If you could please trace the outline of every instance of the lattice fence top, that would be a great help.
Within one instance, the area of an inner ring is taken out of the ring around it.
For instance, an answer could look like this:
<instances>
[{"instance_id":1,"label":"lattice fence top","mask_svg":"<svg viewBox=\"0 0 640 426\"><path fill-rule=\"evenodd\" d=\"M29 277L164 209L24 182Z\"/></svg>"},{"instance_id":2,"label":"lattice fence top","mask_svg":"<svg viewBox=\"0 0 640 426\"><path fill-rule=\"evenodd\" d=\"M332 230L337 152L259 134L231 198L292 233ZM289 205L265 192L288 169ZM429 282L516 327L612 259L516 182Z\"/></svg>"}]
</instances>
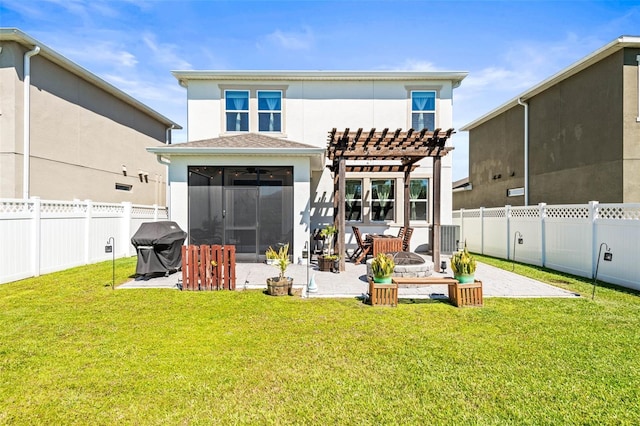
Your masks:
<instances>
[{"instance_id":1,"label":"lattice fence top","mask_svg":"<svg viewBox=\"0 0 640 426\"><path fill-rule=\"evenodd\" d=\"M87 210L87 205L83 203L79 203L74 201L65 202L67 201L43 201L41 204L41 214L84 214Z\"/></svg>"},{"instance_id":2,"label":"lattice fence top","mask_svg":"<svg viewBox=\"0 0 640 426\"><path fill-rule=\"evenodd\" d=\"M488 209L483 209L483 217L488 218L502 218L506 217L506 209L504 208L486 208Z\"/></svg>"},{"instance_id":3,"label":"lattice fence top","mask_svg":"<svg viewBox=\"0 0 640 426\"><path fill-rule=\"evenodd\" d=\"M92 207L93 212L97 214L112 215L120 215L124 214L124 206L120 204L93 204Z\"/></svg>"},{"instance_id":4,"label":"lattice fence top","mask_svg":"<svg viewBox=\"0 0 640 426\"><path fill-rule=\"evenodd\" d=\"M464 210L463 215L464 218L479 218L481 217L480 210Z\"/></svg>"},{"instance_id":5,"label":"lattice fence top","mask_svg":"<svg viewBox=\"0 0 640 426\"><path fill-rule=\"evenodd\" d=\"M510 216L513 218L540 218L540 208L537 206L525 206L523 207L512 207L511 209Z\"/></svg>"},{"instance_id":6,"label":"lattice fence top","mask_svg":"<svg viewBox=\"0 0 640 426\"><path fill-rule=\"evenodd\" d=\"M0 213L5 214L10 214L12 213L16 214L21 213L25 213L33 211L33 203L28 201L20 200L5 200L0 202Z\"/></svg>"},{"instance_id":7,"label":"lattice fence top","mask_svg":"<svg viewBox=\"0 0 640 426\"><path fill-rule=\"evenodd\" d=\"M599 205L598 212L598 218L605 219L632 220L640 220L640 204L634 205L610 205L605 204Z\"/></svg>"},{"instance_id":8,"label":"lattice fence top","mask_svg":"<svg viewBox=\"0 0 640 426\"><path fill-rule=\"evenodd\" d=\"M547 206L546 211L546 218L557 218L580 219L587 219L590 217L589 210L589 206L561 206L553 207Z\"/></svg>"}]
</instances>

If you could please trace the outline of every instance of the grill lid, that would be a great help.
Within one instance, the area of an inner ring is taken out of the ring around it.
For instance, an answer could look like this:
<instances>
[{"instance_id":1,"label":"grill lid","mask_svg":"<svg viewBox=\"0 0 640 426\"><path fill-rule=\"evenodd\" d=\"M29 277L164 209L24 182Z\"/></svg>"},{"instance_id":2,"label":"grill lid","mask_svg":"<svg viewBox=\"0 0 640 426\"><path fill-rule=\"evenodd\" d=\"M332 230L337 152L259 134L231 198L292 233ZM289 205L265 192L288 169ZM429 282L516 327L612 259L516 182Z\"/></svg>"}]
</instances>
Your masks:
<instances>
[{"instance_id":1,"label":"grill lid","mask_svg":"<svg viewBox=\"0 0 640 426\"><path fill-rule=\"evenodd\" d=\"M134 247L143 246L152 246L166 244L171 244L177 241L184 241L187 235L174 221L160 221L158 222L148 222L142 223L131 239L131 242Z\"/></svg>"}]
</instances>

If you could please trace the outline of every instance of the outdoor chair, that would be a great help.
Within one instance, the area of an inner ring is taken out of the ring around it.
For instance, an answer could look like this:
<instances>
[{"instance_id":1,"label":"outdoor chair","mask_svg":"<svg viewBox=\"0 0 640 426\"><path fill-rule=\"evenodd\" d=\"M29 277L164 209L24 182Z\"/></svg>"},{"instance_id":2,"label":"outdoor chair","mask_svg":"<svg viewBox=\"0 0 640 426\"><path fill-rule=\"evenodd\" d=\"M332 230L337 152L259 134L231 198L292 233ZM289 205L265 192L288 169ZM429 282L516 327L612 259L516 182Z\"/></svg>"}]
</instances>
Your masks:
<instances>
[{"instance_id":1,"label":"outdoor chair","mask_svg":"<svg viewBox=\"0 0 640 426\"><path fill-rule=\"evenodd\" d=\"M408 251L410 244L411 237L413 232L414 228L410 227L407 227L402 238L403 238L402 249L404 251Z\"/></svg>"},{"instance_id":2,"label":"outdoor chair","mask_svg":"<svg viewBox=\"0 0 640 426\"><path fill-rule=\"evenodd\" d=\"M401 227L398 232L398 233L397 237L402 239L404 236L405 231L405 227Z\"/></svg>"},{"instance_id":3,"label":"outdoor chair","mask_svg":"<svg viewBox=\"0 0 640 426\"><path fill-rule=\"evenodd\" d=\"M362 237L362 235L358 227L352 226L353 233L356 239L357 247L349 258L357 264L358 264L369 255L371 254L372 250L372 244L367 242Z\"/></svg>"}]
</instances>

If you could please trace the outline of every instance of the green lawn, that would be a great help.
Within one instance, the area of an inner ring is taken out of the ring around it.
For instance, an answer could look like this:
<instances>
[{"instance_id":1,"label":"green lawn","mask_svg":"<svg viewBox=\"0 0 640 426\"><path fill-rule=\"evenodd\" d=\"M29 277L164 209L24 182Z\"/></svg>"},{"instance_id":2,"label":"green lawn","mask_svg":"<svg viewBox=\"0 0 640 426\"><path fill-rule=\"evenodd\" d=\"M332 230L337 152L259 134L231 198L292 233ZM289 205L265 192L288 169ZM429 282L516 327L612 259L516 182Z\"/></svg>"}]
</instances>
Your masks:
<instances>
[{"instance_id":1,"label":"green lawn","mask_svg":"<svg viewBox=\"0 0 640 426\"><path fill-rule=\"evenodd\" d=\"M271 297L259 291L227 292L183 292L172 290L111 290L111 262L106 262L0 286L0 424L515 424L640 424L640 297L616 288L598 287L595 300L591 300L591 282L517 264L516 271L584 294L581 299L486 299L484 308L456 308L444 302L402 303L396 308L370 307L354 299L332 300ZM116 282L125 282L135 269L135 258L117 261ZM487 262L512 266L496 259L481 258Z\"/></svg>"}]
</instances>

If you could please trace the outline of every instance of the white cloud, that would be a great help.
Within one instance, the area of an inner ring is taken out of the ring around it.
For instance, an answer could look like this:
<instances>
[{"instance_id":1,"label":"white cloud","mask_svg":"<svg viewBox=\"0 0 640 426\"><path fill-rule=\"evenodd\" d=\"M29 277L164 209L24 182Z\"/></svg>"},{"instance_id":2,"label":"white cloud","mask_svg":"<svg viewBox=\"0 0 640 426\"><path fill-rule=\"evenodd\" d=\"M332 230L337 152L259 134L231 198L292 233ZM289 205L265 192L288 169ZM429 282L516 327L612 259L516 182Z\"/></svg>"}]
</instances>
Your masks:
<instances>
[{"instance_id":1,"label":"white cloud","mask_svg":"<svg viewBox=\"0 0 640 426\"><path fill-rule=\"evenodd\" d=\"M440 69L431 62L424 61L413 59L407 59L400 65L392 68L393 70L402 71L423 71L427 72L440 71Z\"/></svg>"},{"instance_id":2,"label":"white cloud","mask_svg":"<svg viewBox=\"0 0 640 426\"><path fill-rule=\"evenodd\" d=\"M266 36L266 38L269 42L287 50L307 50L314 44L315 38L312 31L309 27L305 27L302 31L294 31L286 32L278 29Z\"/></svg>"},{"instance_id":3,"label":"white cloud","mask_svg":"<svg viewBox=\"0 0 640 426\"><path fill-rule=\"evenodd\" d=\"M178 53L178 46L167 43L158 43L157 38L153 33L148 32L143 34L142 39L147 47L148 47L153 54L153 60L157 63L165 66L169 69L176 69L185 70L193 68L188 61L182 59Z\"/></svg>"}]
</instances>

